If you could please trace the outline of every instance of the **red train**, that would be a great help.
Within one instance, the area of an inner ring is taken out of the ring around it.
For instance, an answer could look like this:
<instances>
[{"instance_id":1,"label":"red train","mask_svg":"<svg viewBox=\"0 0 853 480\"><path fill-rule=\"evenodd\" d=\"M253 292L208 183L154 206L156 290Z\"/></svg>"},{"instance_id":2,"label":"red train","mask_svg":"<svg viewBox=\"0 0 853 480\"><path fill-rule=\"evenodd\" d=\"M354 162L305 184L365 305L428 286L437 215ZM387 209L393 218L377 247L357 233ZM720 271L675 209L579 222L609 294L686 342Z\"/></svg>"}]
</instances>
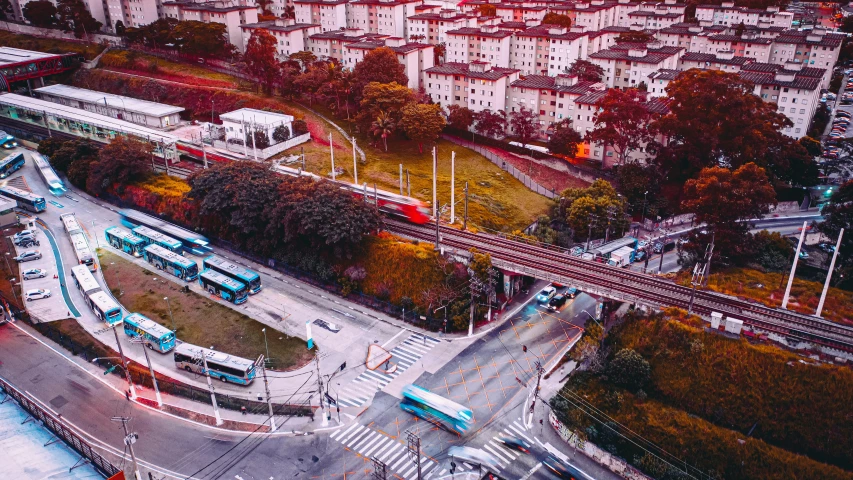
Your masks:
<instances>
[{"instance_id":1,"label":"red train","mask_svg":"<svg viewBox=\"0 0 853 480\"><path fill-rule=\"evenodd\" d=\"M423 224L431 220L431 209L427 204L416 199L377 189L375 196L372 189L368 188L366 193L368 202L378 201L378 207L384 214L403 218L412 223ZM359 198L363 198L365 194L364 187L347 182L325 179L334 183ZM324 178L311 173L283 166L275 166L274 170L278 173L293 176L307 176L319 180Z\"/></svg>"}]
</instances>

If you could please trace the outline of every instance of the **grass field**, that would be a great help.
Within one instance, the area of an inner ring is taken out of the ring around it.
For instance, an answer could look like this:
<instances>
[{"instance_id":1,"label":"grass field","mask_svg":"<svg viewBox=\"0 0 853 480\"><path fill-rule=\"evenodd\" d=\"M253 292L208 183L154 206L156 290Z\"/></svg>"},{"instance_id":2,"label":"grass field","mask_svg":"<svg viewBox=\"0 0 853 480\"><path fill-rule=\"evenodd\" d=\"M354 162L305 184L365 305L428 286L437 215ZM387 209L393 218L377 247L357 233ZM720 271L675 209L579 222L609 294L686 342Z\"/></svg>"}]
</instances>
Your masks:
<instances>
[{"instance_id":1,"label":"grass field","mask_svg":"<svg viewBox=\"0 0 853 480\"><path fill-rule=\"evenodd\" d=\"M156 273L140 267L108 251L99 250L100 261L106 281L114 295L130 311L140 313L170 328L171 324L169 306L163 299L168 296L176 329L176 335L179 340L214 349L245 358L254 359L266 352L262 330L264 325L239 312L193 292L183 292L180 286ZM304 341L295 337L289 337L279 332L271 331L267 338L273 367L277 370L287 370L299 367L313 359L313 353L307 350Z\"/></svg>"},{"instance_id":2,"label":"grass field","mask_svg":"<svg viewBox=\"0 0 853 480\"><path fill-rule=\"evenodd\" d=\"M136 71L151 77L166 80L190 83L203 86L251 90L255 89L251 83L233 76L216 72L196 65L174 62L150 55L124 50L111 50L101 58L99 66L127 71Z\"/></svg>"},{"instance_id":3,"label":"grass field","mask_svg":"<svg viewBox=\"0 0 853 480\"><path fill-rule=\"evenodd\" d=\"M0 31L0 44L10 47L56 54L65 53L80 53L88 60L95 58L104 48L102 45L94 43L83 43L73 42L56 39L40 38L27 35L17 34L6 31Z\"/></svg>"}]
</instances>

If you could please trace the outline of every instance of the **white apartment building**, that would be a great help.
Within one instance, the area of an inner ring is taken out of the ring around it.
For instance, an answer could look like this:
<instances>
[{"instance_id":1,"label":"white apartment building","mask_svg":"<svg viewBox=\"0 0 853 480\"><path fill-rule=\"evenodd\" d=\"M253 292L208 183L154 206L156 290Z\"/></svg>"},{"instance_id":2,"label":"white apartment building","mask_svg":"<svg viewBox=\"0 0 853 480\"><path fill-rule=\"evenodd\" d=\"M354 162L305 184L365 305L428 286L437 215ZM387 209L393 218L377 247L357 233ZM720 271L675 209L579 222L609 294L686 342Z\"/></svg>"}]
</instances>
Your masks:
<instances>
[{"instance_id":1,"label":"white apartment building","mask_svg":"<svg viewBox=\"0 0 853 480\"><path fill-rule=\"evenodd\" d=\"M296 22L302 24L319 24L322 32L333 31L347 28L347 10L346 6L349 0L293 0Z\"/></svg>"},{"instance_id":2,"label":"white apartment building","mask_svg":"<svg viewBox=\"0 0 853 480\"><path fill-rule=\"evenodd\" d=\"M407 18L414 15L416 6L422 0L354 0L346 5L346 26L350 28L360 28L368 32L406 38L408 34L407 23Z\"/></svg>"},{"instance_id":3,"label":"white apartment building","mask_svg":"<svg viewBox=\"0 0 853 480\"><path fill-rule=\"evenodd\" d=\"M576 99L591 92L604 91L606 87L603 83L595 83L587 81L581 81L575 76L563 74L557 76L531 75L511 83L511 88L508 92L509 100L509 112L516 111L523 107L538 113L540 126L539 135L540 139L547 140L553 131L553 125L565 119L574 119L576 114Z\"/></svg>"},{"instance_id":4,"label":"white apartment building","mask_svg":"<svg viewBox=\"0 0 853 480\"><path fill-rule=\"evenodd\" d=\"M779 112L785 114L792 122L793 126L783 129L784 134L794 138L799 138L805 135L819 103L820 97L821 79L807 76L796 70L784 70L780 69L774 73L755 72L745 71L740 73L741 77L755 84L754 93L768 102L777 104ZM789 64L791 68L803 67L801 64Z\"/></svg>"},{"instance_id":5,"label":"white apartment building","mask_svg":"<svg viewBox=\"0 0 853 480\"><path fill-rule=\"evenodd\" d=\"M464 28L472 28L476 27L476 21L473 16L448 9L444 9L437 12L432 12L418 13L408 17L408 29L409 39L413 35L423 35L423 42L434 44L439 44L447 41L447 32Z\"/></svg>"},{"instance_id":6,"label":"white apartment building","mask_svg":"<svg viewBox=\"0 0 853 480\"><path fill-rule=\"evenodd\" d=\"M386 38L386 36L376 34L366 33L361 29L349 28L335 31L326 31L314 34L309 36L307 46L308 51L315 54L319 58L334 59L343 63L345 45L358 42L369 41Z\"/></svg>"},{"instance_id":7,"label":"white apartment building","mask_svg":"<svg viewBox=\"0 0 853 480\"><path fill-rule=\"evenodd\" d=\"M831 77L832 69L839 56L841 44L846 34L828 33L824 30L817 29L801 32L794 30L785 31L773 40L769 63L784 65L789 62L795 62L811 67L827 69L822 82L823 88L828 88Z\"/></svg>"},{"instance_id":8,"label":"white apartment building","mask_svg":"<svg viewBox=\"0 0 853 480\"><path fill-rule=\"evenodd\" d=\"M495 4L496 10L496 14L503 22L525 22L531 20L540 24L548 10L545 6L531 6L530 3L525 2L523 3L501 3Z\"/></svg>"},{"instance_id":9,"label":"white apartment building","mask_svg":"<svg viewBox=\"0 0 853 480\"><path fill-rule=\"evenodd\" d=\"M562 72L578 59L586 59L588 47L588 34L581 32L570 32L567 28L554 25L540 25L515 32L511 38L510 67L521 70L524 75L543 74L555 75Z\"/></svg>"},{"instance_id":10,"label":"white apartment building","mask_svg":"<svg viewBox=\"0 0 853 480\"><path fill-rule=\"evenodd\" d=\"M426 92L434 102L438 103L445 107L452 105L457 105L468 108L476 112L487 110L497 111L507 109L508 86L514 81L518 79L519 71L515 69L493 67L489 62L481 61L476 61L469 63L447 63L424 70L423 82Z\"/></svg>"},{"instance_id":11,"label":"white apartment building","mask_svg":"<svg viewBox=\"0 0 853 480\"><path fill-rule=\"evenodd\" d=\"M357 63L361 61L368 52L383 46L388 47L395 52L398 60L404 66L408 81L408 87L417 90L422 86L422 72L434 66L434 46L426 43L406 43L405 39L398 37L369 40L344 44L342 63L345 68L354 69Z\"/></svg>"},{"instance_id":12,"label":"white apartment building","mask_svg":"<svg viewBox=\"0 0 853 480\"><path fill-rule=\"evenodd\" d=\"M731 50L727 52L718 52L717 55L704 53L688 52L680 57L677 65L679 70L688 70L692 68L723 71L731 73L735 73L740 72L745 65L756 61L756 59L747 57L735 56Z\"/></svg>"},{"instance_id":13,"label":"white apartment building","mask_svg":"<svg viewBox=\"0 0 853 480\"><path fill-rule=\"evenodd\" d=\"M647 83L648 89L647 89L649 96L655 98L664 97L667 95L666 88L683 70L675 69L661 69L649 74Z\"/></svg>"},{"instance_id":14,"label":"white apartment building","mask_svg":"<svg viewBox=\"0 0 853 480\"><path fill-rule=\"evenodd\" d=\"M704 45L697 44L694 51L699 51L703 53L716 54L719 52L734 52L734 56L744 56L754 58L758 61L766 62L770 56L772 40L767 38L762 38L753 32L746 32L740 36L728 34L703 35L700 38L706 39Z\"/></svg>"},{"instance_id":15,"label":"white apartment building","mask_svg":"<svg viewBox=\"0 0 853 480\"><path fill-rule=\"evenodd\" d=\"M605 82L609 88L636 88L648 78L649 74L663 68L674 69L678 66L678 58L683 51L681 47L663 46L658 43L651 43L647 45L637 44L619 44L606 50L594 53L588 57L590 61L602 67L605 73Z\"/></svg>"},{"instance_id":16,"label":"white apartment building","mask_svg":"<svg viewBox=\"0 0 853 480\"><path fill-rule=\"evenodd\" d=\"M249 40L254 33L260 30L266 31L276 39L276 48L279 60L284 60L294 53L308 50L308 44L311 35L320 33L320 26L311 24L298 24L292 19L274 19L276 20L242 25L243 39L244 44L248 45Z\"/></svg>"},{"instance_id":17,"label":"white apartment building","mask_svg":"<svg viewBox=\"0 0 853 480\"><path fill-rule=\"evenodd\" d=\"M254 5L233 5L231 1L221 0L204 2L180 1L162 3L163 17L174 18L180 21L197 21L205 23L219 23L225 25L228 39L241 53L245 51L245 45L241 26L258 22L258 8Z\"/></svg>"},{"instance_id":18,"label":"white apartment building","mask_svg":"<svg viewBox=\"0 0 853 480\"><path fill-rule=\"evenodd\" d=\"M107 15L108 23L105 23L105 28L114 31L118 22L121 21L125 27L134 27L138 28L149 24L159 19L162 14L162 4L161 0L104 0L103 3Z\"/></svg>"},{"instance_id":19,"label":"white apartment building","mask_svg":"<svg viewBox=\"0 0 853 480\"><path fill-rule=\"evenodd\" d=\"M697 5L696 10L696 17L702 25L719 25L736 26L740 24L758 26L780 26L786 28L791 28L794 17L794 13L779 11L778 7L769 7L765 10L734 6L734 2L724 2L720 5Z\"/></svg>"},{"instance_id":20,"label":"white apartment building","mask_svg":"<svg viewBox=\"0 0 853 480\"><path fill-rule=\"evenodd\" d=\"M509 68L512 32L501 30L495 25L485 25L480 28L473 28L469 27L448 31L446 45L447 61L455 63L468 63L478 61L482 61L501 68Z\"/></svg>"},{"instance_id":21,"label":"white apartment building","mask_svg":"<svg viewBox=\"0 0 853 480\"><path fill-rule=\"evenodd\" d=\"M659 29L666 28L684 21L684 13L670 12L664 5L653 10L637 10L627 14L628 22L629 27L638 26L644 29Z\"/></svg>"}]
</instances>

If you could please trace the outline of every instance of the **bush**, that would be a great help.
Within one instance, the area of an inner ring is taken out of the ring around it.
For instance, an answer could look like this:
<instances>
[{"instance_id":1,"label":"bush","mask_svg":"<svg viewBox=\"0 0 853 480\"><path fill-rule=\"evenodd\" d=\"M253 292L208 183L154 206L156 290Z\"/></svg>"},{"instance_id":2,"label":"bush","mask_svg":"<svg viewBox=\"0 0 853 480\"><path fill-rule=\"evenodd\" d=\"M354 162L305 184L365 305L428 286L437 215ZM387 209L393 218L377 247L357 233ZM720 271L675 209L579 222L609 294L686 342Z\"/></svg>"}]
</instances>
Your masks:
<instances>
[{"instance_id":1,"label":"bush","mask_svg":"<svg viewBox=\"0 0 853 480\"><path fill-rule=\"evenodd\" d=\"M608 380L617 385L633 390L642 388L646 383L650 376L650 364L638 353L632 349L621 349L610 362L606 370Z\"/></svg>"}]
</instances>

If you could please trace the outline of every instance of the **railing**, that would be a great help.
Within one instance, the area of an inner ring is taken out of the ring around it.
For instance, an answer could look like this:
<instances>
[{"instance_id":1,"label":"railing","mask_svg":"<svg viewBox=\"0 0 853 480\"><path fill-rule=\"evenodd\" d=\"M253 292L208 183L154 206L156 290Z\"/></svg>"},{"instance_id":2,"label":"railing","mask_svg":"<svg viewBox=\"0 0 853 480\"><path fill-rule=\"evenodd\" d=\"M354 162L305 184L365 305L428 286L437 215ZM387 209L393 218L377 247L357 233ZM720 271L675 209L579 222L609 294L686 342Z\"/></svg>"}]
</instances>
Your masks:
<instances>
[{"instance_id":1,"label":"railing","mask_svg":"<svg viewBox=\"0 0 853 480\"><path fill-rule=\"evenodd\" d=\"M10 397L16 400L18 404L34 418L38 419L47 428L85 458L97 469L108 478L116 474L121 470L114 465L94 450L91 445L61 419L45 409L28 395L20 391L0 376L0 388Z\"/></svg>"}]
</instances>

